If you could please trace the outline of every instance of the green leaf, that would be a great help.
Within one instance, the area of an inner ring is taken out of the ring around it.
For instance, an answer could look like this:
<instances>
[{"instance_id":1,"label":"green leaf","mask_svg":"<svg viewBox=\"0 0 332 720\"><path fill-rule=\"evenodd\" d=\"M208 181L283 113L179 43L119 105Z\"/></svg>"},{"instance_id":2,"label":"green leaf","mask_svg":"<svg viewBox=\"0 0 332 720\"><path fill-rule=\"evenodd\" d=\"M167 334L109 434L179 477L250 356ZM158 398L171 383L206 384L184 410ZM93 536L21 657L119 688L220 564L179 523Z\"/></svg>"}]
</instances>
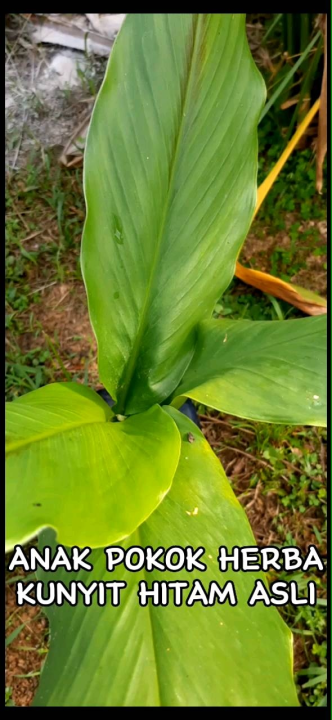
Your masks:
<instances>
[{"instance_id":1,"label":"green leaf","mask_svg":"<svg viewBox=\"0 0 332 720\"><path fill-rule=\"evenodd\" d=\"M103 84L94 109L85 152L85 190L87 214L82 247L82 269L87 290L90 316L98 342L100 378L117 403L117 413L134 414L169 397L180 380L193 354L197 324L211 315L215 304L233 277L236 258L250 225L256 201L257 151L257 122L265 97L264 83L252 59L246 37L245 14L148 14L140 13L127 16L115 43Z\"/></svg>"},{"instance_id":2,"label":"green leaf","mask_svg":"<svg viewBox=\"0 0 332 720\"><path fill-rule=\"evenodd\" d=\"M311 687L320 683L326 683L327 681L327 670L325 669L321 674L316 676L316 677L311 679L302 686L303 688L307 688Z\"/></svg>"},{"instance_id":3,"label":"green leaf","mask_svg":"<svg viewBox=\"0 0 332 720\"><path fill-rule=\"evenodd\" d=\"M51 527L57 531L60 544L99 547L126 537L156 508L170 488L177 465L180 451L180 437L174 422L160 407L155 406L142 415L119 422L108 422L112 416L110 408L95 392L75 383L63 383L46 386L7 404L6 516L6 549L10 550L17 544L26 542L37 534L42 528Z\"/></svg>"},{"instance_id":4,"label":"green leaf","mask_svg":"<svg viewBox=\"0 0 332 720\"><path fill-rule=\"evenodd\" d=\"M26 623L23 623L18 626L6 637L5 642L5 648L7 648L18 636L24 627L25 627Z\"/></svg>"},{"instance_id":5,"label":"green leaf","mask_svg":"<svg viewBox=\"0 0 332 720\"><path fill-rule=\"evenodd\" d=\"M51 645L35 701L35 706L142 706L294 706L298 705L292 674L292 636L276 609L259 603L252 607L246 605L256 580L265 576L254 572L218 571L218 546L252 546L256 544L245 513L235 497L219 462L197 427L173 408L170 413L177 423L182 437L181 457L171 490L161 505L137 531L122 544L126 548L138 545L144 547L204 547L206 552L202 559L208 567L204 572L139 571L130 573L120 564L110 573L105 570L106 559L102 550L94 551L90 558L95 570L68 575L63 571L39 574L42 581L59 580L67 584L74 579L89 585L94 581L126 581L128 586L122 591L120 606L114 607L109 603L100 608L94 600L88 608L81 601L75 608L67 604L46 608L51 624ZM192 606L140 606L137 597L138 583L144 579L150 588L153 581L186 581L192 584L198 578L207 590L211 581L223 586L227 581L234 581L238 600L238 605L218 604L208 607L196 603ZM50 544L51 538L46 534L44 544Z\"/></svg>"},{"instance_id":6,"label":"green leaf","mask_svg":"<svg viewBox=\"0 0 332 720\"><path fill-rule=\"evenodd\" d=\"M86 387L73 382L69 383L63 383L51 384L17 398L13 403L6 403L6 452L11 453L32 443L39 442L43 439L95 422L105 422L113 417L112 410L101 398L97 393Z\"/></svg>"},{"instance_id":7,"label":"green leaf","mask_svg":"<svg viewBox=\"0 0 332 720\"><path fill-rule=\"evenodd\" d=\"M212 320L200 325L194 358L176 391L175 396L186 396L222 412L257 421L322 426L326 426L326 372L327 368L326 351L326 316L282 321Z\"/></svg>"}]
</instances>

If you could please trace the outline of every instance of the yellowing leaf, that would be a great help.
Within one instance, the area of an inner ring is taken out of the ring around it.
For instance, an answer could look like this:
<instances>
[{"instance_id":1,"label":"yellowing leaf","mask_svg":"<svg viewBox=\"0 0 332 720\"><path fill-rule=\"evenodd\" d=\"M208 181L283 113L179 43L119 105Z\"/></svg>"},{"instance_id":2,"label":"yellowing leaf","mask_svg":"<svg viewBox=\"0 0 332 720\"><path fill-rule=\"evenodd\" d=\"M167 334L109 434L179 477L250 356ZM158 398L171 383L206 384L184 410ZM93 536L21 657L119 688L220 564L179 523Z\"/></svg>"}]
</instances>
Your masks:
<instances>
[{"instance_id":1,"label":"yellowing leaf","mask_svg":"<svg viewBox=\"0 0 332 720\"><path fill-rule=\"evenodd\" d=\"M309 315L319 315L327 313L327 303L326 299L313 292L299 286L284 281L267 273L247 268L237 262L235 276L247 284L248 284L268 294L285 301L300 309L303 312Z\"/></svg>"},{"instance_id":2,"label":"yellowing leaf","mask_svg":"<svg viewBox=\"0 0 332 720\"><path fill-rule=\"evenodd\" d=\"M258 189L256 206L254 216L255 217L264 200L287 160L295 148L320 107L320 98L314 104L298 127L298 128L291 139L277 162Z\"/></svg>"},{"instance_id":3,"label":"yellowing leaf","mask_svg":"<svg viewBox=\"0 0 332 720\"><path fill-rule=\"evenodd\" d=\"M275 297L286 301L309 315L318 315L327 313L327 305L326 300L315 293L298 286L288 283L266 273L246 268L237 261L236 265L235 276L247 284ZM322 186L322 167L326 151L326 68L324 68L325 78L325 97L324 93L324 76L321 98L316 101L301 123L273 168L258 189L256 206L254 216L255 217L263 202L286 162L304 134L316 113L320 110L320 119L317 155L317 177L316 186L320 193ZM325 103L325 147L324 144L324 109L321 105Z\"/></svg>"},{"instance_id":4,"label":"yellowing leaf","mask_svg":"<svg viewBox=\"0 0 332 720\"><path fill-rule=\"evenodd\" d=\"M316 165L316 187L319 193L321 193L323 184L323 164L327 149L327 36L326 13L324 19L323 31L324 35L324 67L321 92L320 103L317 150Z\"/></svg>"}]
</instances>

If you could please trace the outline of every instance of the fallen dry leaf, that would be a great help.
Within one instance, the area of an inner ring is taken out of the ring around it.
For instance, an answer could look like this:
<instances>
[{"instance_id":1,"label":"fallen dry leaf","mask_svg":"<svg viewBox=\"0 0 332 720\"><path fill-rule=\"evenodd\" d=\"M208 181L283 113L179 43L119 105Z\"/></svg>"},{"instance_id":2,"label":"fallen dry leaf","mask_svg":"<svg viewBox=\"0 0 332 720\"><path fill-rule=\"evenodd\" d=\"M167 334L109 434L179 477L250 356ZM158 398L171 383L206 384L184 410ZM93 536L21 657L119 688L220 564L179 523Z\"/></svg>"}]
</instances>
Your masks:
<instances>
[{"instance_id":1,"label":"fallen dry leaf","mask_svg":"<svg viewBox=\"0 0 332 720\"><path fill-rule=\"evenodd\" d=\"M307 130L313 118L319 109L321 100L318 98L314 104L310 109L300 124L276 163L265 179L258 188L256 208L255 207L254 217L255 217L272 186L293 151L297 146L303 135Z\"/></svg>"},{"instance_id":2,"label":"fallen dry leaf","mask_svg":"<svg viewBox=\"0 0 332 720\"><path fill-rule=\"evenodd\" d=\"M298 308L303 312L309 315L319 315L327 313L327 301L315 293L295 285L286 282L278 278L263 272L247 268L237 262L235 276L247 284L252 286L264 292L287 302Z\"/></svg>"},{"instance_id":3,"label":"fallen dry leaf","mask_svg":"<svg viewBox=\"0 0 332 720\"><path fill-rule=\"evenodd\" d=\"M112 46L112 41L108 38L101 35L95 32L86 32L82 29L68 22L61 21L54 18L50 19L46 16L38 16L35 14L22 14L31 22L34 29L32 33L33 40L36 44L45 43L62 46L73 49L108 57Z\"/></svg>"},{"instance_id":4,"label":"fallen dry leaf","mask_svg":"<svg viewBox=\"0 0 332 720\"><path fill-rule=\"evenodd\" d=\"M290 303L308 315L319 315L327 313L327 304L326 300L315 293L293 284L288 283L266 273L259 271L246 268L237 262L236 267L235 276L247 284L252 286L266 293ZM300 124L278 160L268 175L258 188L257 201L254 216L255 217L272 186L291 154L308 128L313 118L320 108L322 97L317 99Z\"/></svg>"},{"instance_id":5,"label":"fallen dry leaf","mask_svg":"<svg viewBox=\"0 0 332 720\"><path fill-rule=\"evenodd\" d=\"M67 168L76 167L83 163L83 156L85 143L90 121L92 109L91 108L80 124L75 130L64 149L59 159L59 163Z\"/></svg>"}]
</instances>

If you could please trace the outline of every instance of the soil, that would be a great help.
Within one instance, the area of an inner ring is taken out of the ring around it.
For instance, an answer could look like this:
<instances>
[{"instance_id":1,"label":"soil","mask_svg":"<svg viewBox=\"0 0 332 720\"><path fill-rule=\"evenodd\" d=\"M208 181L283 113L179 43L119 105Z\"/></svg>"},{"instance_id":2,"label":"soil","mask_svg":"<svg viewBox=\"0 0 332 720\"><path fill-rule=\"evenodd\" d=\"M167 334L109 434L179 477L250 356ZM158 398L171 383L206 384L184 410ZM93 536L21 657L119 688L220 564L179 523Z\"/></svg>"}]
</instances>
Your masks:
<instances>
[{"instance_id":1,"label":"soil","mask_svg":"<svg viewBox=\"0 0 332 720\"><path fill-rule=\"evenodd\" d=\"M92 108L93 98L89 92L89 88L96 91L100 85L108 58L94 56L93 61L82 52L51 45L35 44L32 40L33 27L28 20L19 15L9 15L6 24L6 42L8 49L6 57L5 92L6 118L6 168L11 171L25 166L29 154L35 146L56 150L60 156L61 151ZM72 67L72 72L68 74L68 65Z\"/></svg>"},{"instance_id":2,"label":"soil","mask_svg":"<svg viewBox=\"0 0 332 720\"><path fill-rule=\"evenodd\" d=\"M38 607L26 606L18 608L16 604L15 589L15 584L6 584L6 638L10 637L14 630L24 624L16 639L11 642L6 650L6 663L5 678L6 688L12 688L11 698L16 706L30 706L38 685L40 670L45 659L47 650L48 624L45 617ZM22 574L15 570L15 575Z\"/></svg>"},{"instance_id":3,"label":"soil","mask_svg":"<svg viewBox=\"0 0 332 720\"><path fill-rule=\"evenodd\" d=\"M259 475L264 470L265 481L264 487L268 486L266 479L266 473L272 477L272 468L268 462L259 456L253 454L247 450L247 446L254 435L253 431L246 428L233 428L232 421L237 419L230 416L212 412L209 416L200 416L203 431L211 446L215 451L220 460L237 497L245 509L258 545L277 545L283 542L276 521L283 509L280 504L280 495L275 488L264 492L263 484L259 478L255 488L251 487L251 481L254 475ZM303 513L295 511L284 516L283 521L283 534L290 532L296 545L301 548L302 553L306 553L310 545L317 543L314 526L320 528L324 521L320 507L313 507ZM281 487L286 493L289 489L287 476L280 475ZM326 467L326 448L322 443L321 448L321 457L322 467ZM302 452L309 452L314 449L307 445ZM326 554L326 546L321 546L321 553ZM294 437L299 431L294 427ZM299 471L294 464L294 473ZM278 440L279 446L283 443Z\"/></svg>"},{"instance_id":4,"label":"soil","mask_svg":"<svg viewBox=\"0 0 332 720\"><path fill-rule=\"evenodd\" d=\"M97 346L88 315L85 289L80 281L57 284L42 292L41 303L35 306L32 331L22 335L22 345L25 351L30 349L32 342L34 347L39 343L41 347L47 348L46 335L52 340L56 339L57 353L61 359L62 366L58 366L55 371L55 377L63 375L63 366L71 376L77 374L82 375L87 367L90 385L96 387L100 385L98 378L97 353ZM39 322L43 329L43 333L36 341L35 330ZM45 306L48 310L45 314Z\"/></svg>"}]
</instances>

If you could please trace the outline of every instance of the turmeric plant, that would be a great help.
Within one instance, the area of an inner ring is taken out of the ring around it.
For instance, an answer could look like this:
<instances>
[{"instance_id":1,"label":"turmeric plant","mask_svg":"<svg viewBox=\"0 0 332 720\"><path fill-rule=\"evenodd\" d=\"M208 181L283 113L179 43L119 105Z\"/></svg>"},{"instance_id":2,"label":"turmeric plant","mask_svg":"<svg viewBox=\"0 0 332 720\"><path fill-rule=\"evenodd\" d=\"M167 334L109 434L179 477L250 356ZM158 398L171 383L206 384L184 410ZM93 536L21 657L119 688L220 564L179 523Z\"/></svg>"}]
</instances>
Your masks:
<instances>
[{"instance_id":1,"label":"turmeric plant","mask_svg":"<svg viewBox=\"0 0 332 720\"><path fill-rule=\"evenodd\" d=\"M39 535L40 548L58 544L92 548L93 571L40 573L42 580L80 580L86 584L107 579L104 548L114 545L152 547L205 547L204 585L221 578L215 556L219 546L253 546L255 541L247 519L228 482L221 465L198 428L178 411L186 397L225 412L259 421L325 425L325 317L278 322L211 320L213 308L233 277L238 253L253 218L257 191L257 125L265 99L265 86L249 52L243 14L134 14L127 17L115 43L92 117L85 154L84 183L87 211L82 246L82 267L91 321L97 339L100 379L116 403L111 409L94 390L75 383L55 383L22 396L7 405L7 552ZM126 582L125 599L118 607L79 604L48 607L51 643L34 706L274 706L298 705L292 672L292 637L276 608L246 604L255 579L264 574L228 570L222 580L235 580L238 605L139 606L136 585L145 574L118 566L110 578ZM202 573L153 570L147 580L196 580Z\"/></svg>"}]
</instances>

